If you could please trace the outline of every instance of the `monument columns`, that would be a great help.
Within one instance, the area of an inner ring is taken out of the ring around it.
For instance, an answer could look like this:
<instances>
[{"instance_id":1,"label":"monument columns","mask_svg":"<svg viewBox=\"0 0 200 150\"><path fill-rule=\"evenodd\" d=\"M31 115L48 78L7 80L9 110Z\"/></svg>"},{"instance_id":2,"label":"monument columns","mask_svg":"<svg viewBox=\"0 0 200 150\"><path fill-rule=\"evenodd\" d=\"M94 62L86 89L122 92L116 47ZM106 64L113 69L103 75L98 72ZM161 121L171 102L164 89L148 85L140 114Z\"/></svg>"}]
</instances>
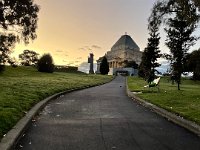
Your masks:
<instances>
[{"instance_id":1,"label":"monument columns","mask_svg":"<svg viewBox=\"0 0 200 150\"><path fill-rule=\"evenodd\" d=\"M118 68L119 67L119 63L116 61L111 61L113 62L109 62L109 68Z\"/></svg>"},{"instance_id":2,"label":"monument columns","mask_svg":"<svg viewBox=\"0 0 200 150\"><path fill-rule=\"evenodd\" d=\"M112 62L109 63L109 68L112 68Z\"/></svg>"}]
</instances>

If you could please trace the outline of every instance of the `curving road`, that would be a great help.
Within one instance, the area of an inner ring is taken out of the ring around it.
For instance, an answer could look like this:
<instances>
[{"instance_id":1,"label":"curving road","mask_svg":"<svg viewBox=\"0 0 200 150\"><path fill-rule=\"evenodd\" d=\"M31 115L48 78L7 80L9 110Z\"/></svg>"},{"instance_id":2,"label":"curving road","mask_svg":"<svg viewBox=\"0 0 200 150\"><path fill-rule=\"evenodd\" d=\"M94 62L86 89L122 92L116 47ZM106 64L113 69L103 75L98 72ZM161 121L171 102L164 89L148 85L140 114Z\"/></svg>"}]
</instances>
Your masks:
<instances>
[{"instance_id":1,"label":"curving road","mask_svg":"<svg viewBox=\"0 0 200 150\"><path fill-rule=\"evenodd\" d=\"M33 150L200 150L200 138L186 130L170 122L133 101L125 95L125 78L120 76L119 76L108 84L70 93L62 96L55 100L50 102L43 110L39 116L34 120L22 139L18 143L16 149Z\"/></svg>"}]
</instances>

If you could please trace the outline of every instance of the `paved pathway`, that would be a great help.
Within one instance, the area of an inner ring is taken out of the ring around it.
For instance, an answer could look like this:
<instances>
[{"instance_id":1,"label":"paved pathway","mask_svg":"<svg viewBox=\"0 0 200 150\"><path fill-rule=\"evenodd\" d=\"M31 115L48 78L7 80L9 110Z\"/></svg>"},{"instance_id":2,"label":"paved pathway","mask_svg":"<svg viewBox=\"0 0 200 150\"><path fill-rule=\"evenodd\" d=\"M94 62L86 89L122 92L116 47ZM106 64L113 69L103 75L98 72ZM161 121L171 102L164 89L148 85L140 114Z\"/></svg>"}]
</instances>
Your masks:
<instances>
[{"instance_id":1,"label":"paved pathway","mask_svg":"<svg viewBox=\"0 0 200 150\"><path fill-rule=\"evenodd\" d=\"M39 117L32 124L19 143L16 149L37 150L200 150L200 138L184 129L170 122L147 109L139 105L126 96L125 91L125 78L119 76L110 83L100 86L83 90L70 93L63 96L49 103L44 109Z\"/></svg>"}]
</instances>

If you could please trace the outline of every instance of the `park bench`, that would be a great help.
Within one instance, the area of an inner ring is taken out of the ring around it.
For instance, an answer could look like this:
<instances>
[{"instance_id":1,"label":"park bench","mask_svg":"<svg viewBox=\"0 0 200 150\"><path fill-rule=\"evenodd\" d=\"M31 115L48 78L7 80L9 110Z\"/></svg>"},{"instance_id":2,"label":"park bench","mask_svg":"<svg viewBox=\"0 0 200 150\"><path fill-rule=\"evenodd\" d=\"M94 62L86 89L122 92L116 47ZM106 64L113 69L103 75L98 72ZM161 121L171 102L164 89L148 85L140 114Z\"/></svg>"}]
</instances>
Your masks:
<instances>
[{"instance_id":1,"label":"park bench","mask_svg":"<svg viewBox=\"0 0 200 150\"><path fill-rule=\"evenodd\" d=\"M150 88L157 87L159 92L159 87L160 77L157 78L152 81L148 83L150 84L144 86L144 88L149 87Z\"/></svg>"}]
</instances>

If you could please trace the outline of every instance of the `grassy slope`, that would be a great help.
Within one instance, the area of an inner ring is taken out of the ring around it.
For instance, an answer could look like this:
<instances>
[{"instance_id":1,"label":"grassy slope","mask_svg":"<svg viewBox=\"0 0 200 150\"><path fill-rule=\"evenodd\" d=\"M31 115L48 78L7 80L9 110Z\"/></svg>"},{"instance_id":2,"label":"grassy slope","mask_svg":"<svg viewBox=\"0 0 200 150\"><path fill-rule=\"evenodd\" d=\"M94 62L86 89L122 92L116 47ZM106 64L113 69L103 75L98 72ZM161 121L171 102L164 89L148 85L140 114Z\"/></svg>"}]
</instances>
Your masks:
<instances>
[{"instance_id":1,"label":"grassy slope","mask_svg":"<svg viewBox=\"0 0 200 150\"><path fill-rule=\"evenodd\" d=\"M27 111L35 104L46 97L55 93L74 88L87 86L88 85L95 85L100 83L104 83L110 81L112 77L110 76L92 75L69 73L59 73L57 72L52 74L46 73L40 73L35 69L31 67L21 67L15 68L7 67L5 72L0 74L0 138L13 126L14 126L19 119L24 116L25 112Z\"/></svg>"},{"instance_id":2,"label":"grassy slope","mask_svg":"<svg viewBox=\"0 0 200 150\"><path fill-rule=\"evenodd\" d=\"M176 84L172 85L168 80L168 78L161 78L160 85L160 91L159 93L155 87L152 91L147 88L145 90L142 86L146 85L146 82L140 78L134 77L129 77L128 80L128 85L130 90L133 91L142 91L142 94L138 94L139 97L143 99L175 113L181 116L190 120L194 121L200 125L200 82L196 80L196 82L191 80L185 79L182 80L181 89L180 91L177 90L177 86Z\"/></svg>"}]
</instances>

